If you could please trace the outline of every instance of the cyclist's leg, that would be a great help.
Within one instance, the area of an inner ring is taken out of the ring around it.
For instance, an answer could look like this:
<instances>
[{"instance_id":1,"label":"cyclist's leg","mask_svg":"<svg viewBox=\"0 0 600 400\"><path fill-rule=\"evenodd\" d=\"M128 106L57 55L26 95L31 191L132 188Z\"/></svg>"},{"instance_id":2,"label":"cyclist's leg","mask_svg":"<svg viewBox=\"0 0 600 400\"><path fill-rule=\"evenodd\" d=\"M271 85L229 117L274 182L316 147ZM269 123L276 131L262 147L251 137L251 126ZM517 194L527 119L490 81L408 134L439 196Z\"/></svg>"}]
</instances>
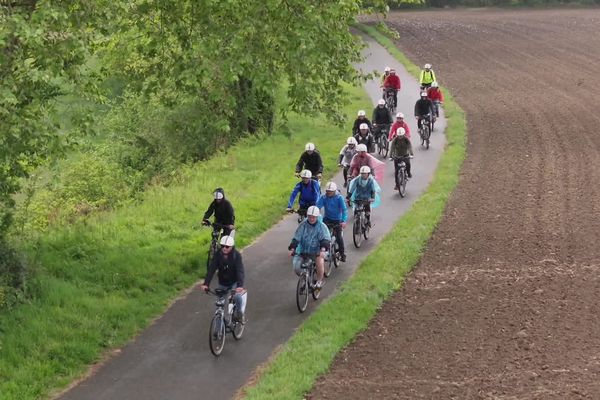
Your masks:
<instances>
[{"instance_id":1,"label":"cyclist's leg","mask_svg":"<svg viewBox=\"0 0 600 400\"><path fill-rule=\"evenodd\" d=\"M343 168L344 186L345 187L347 186L348 180L348 172L349 166L344 166Z\"/></svg>"},{"instance_id":2,"label":"cyclist's leg","mask_svg":"<svg viewBox=\"0 0 600 400\"><path fill-rule=\"evenodd\" d=\"M396 89L394 92L394 107L397 108L397 104L398 102L397 98L398 92Z\"/></svg>"},{"instance_id":3,"label":"cyclist's leg","mask_svg":"<svg viewBox=\"0 0 600 400\"><path fill-rule=\"evenodd\" d=\"M317 270L317 281L318 281L322 282L324 278L324 266L325 262L323 257L322 257L321 254L317 255L315 259Z\"/></svg>"},{"instance_id":4,"label":"cyclist's leg","mask_svg":"<svg viewBox=\"0 0 600 400\"><path fill-rule=\"evenodd\" d=\"M340 225L334 228L334 229L339 252L343 259L345 258L345 246L343 236L342 229Z\"/></svg>"},{"instance_id":5,"label":"cyclist's leg","mask_svg":"<svg viewBox=\"0 0 600 400\"><path fill-rule=\"evenodd\" d=\"M371 206L370 202L365 202L365 214L367 221L367 222L370 226L371 220Z\"/></svg>"},{"instance_id":6,"label":"cyclist's leg","mask_svg":"<svg viewBox=\"0 0 600 400\"><path fill-rule=\"evenodd\" d=\"M411 165L410 158L408 157L406 157L404 161L405 161L406 169L407 174L410 179L412 177L411 170Z\"/></svg>"},{"instance_id":7,"label":"cyclist's leg","mask_svg":"<svg viewBox=\"0 0 600 400\"><path fill-rule=\"evenodd\" d=\"M237 311L237 315L235 315L235 318L239 321L243 321L245 313L245 311L247 303L247 291L246 291L242 293L236 293L234 296L234 302L236 306Z\"/></svg>"},{"instance_id":8,"label":"cyclist's leg","mask_svg":"<svg viewBox=\"0 0 600 400\"><path fill-rule=\"evenodd\" d=\"M397 173L398 173L399 165L399 160L398 158L394 158L394 172L395 186L395 190L399 189L398 188L398 183L396 179Z\"/></svg>"}]
</instances>

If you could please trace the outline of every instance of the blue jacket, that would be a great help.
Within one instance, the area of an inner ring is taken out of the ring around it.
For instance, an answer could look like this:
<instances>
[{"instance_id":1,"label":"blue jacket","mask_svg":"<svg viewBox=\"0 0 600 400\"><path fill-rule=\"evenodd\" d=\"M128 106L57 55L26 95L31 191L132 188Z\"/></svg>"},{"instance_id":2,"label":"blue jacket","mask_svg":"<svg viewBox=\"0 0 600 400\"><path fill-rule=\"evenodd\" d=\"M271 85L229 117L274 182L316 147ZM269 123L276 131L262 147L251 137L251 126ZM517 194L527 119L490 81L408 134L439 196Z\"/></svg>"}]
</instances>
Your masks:
<instances>
[{"instance_id":1,"label":"blue jacket","mask_svg":"<svg viewBox=\"0 0 600 400\"><path fill-rule=\"evenodd\" d=\"M320 248L328 249L330 244L331 238L328 227L322 222L318 220L312 226L306 218L297 228L291 243L290 245L290 249L299 247L298 250L301 254L316 254L320 253Z\"/></svg>"},{"instance_id":2,"label":"blue jacket","mask_svg":"<svg viewBox=\"0 0 600 400\"><path fill-rule=\"evenodd\" d=\"M347 208L346 203L343 196L337 192L334 196L330 197L325 195L320 197L316 204L316 206L320 208L324 208L324 212L323 216L324 220L327 220L337 222L347 222Z\"/></svg>"},{"instance_id":3,"label":"blue jacket","mask_svg":"<svg viewBox=\"0 0 600 400\"><path fill-rule=\"evenodd\" d=\"M371 198L375 198L376 194L381 190L376 180L370 175L367 180L363 180L360 175L350 182L348 192L351 193L351 199L354 201L363 200L367 200Z\"/></svg>"},{"instance_id":4,"label":"blue jacket","mask_svg":"<svg viewBox=\"0 0 600 400\"><path fill-rule=\"evenodd\" d=\"M301 182L297 183L292 192L288 204L288 208L292 208L296 197L299 192L300 196L299 202L301 208L306 208L310 206L315 205L320 196L320 186L318 181L311 179L307 185L305 185Z\"/></svg>"}]
</instances>

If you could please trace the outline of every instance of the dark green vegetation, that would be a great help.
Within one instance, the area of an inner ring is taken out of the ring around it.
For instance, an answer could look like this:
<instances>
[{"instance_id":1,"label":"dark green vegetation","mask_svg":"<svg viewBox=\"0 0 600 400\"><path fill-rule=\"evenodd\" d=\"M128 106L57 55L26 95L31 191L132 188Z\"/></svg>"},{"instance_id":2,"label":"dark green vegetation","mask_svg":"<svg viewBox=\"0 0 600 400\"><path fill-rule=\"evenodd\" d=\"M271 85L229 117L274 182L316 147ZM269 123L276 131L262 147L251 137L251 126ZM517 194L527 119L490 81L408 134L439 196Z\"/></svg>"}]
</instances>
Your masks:
<instances>
[{"instance_id":1,"label":"dark green vegetation","mask_svg":"<svg viewBox=\"0 0 600 400\"><path fill-rule=\"evenodd\" d=\"M464 114L447 91L444 108L448 123L445 134L448 140L447 147L440 161L434 177L428 189L383 240L376 250L367 257L352 277L343 285L335 296L323 304L309 317L262 374L256 385L246 390L246 399L294 399L303 398L313 385L316 379L327 371L337 353L365 328L384 300L401 287L405 275L419 260L427 242L444 211L446 202L459 180L459 170L465 155L466 125ZM358 26L374 37L414 75L418 76L419 68L413 64L394 46L393 42L372 27Z\"/></svg>"},{"instance_id":2,"label":"dark green vegetation","mask_svg":"<svg viewBox=\"0 0 600 400\"><path fill-rule=\"evenodd\" d=\"M0 269L0 310L16 304L28 287L25 278L32 268L25 269L6 245L33 242L40 232L139 201L146 189L185 181L183 166L197 163L242 138L272 133L276 121L286 124L288 112L296 112L308 116L327 115L330 120L341 124L343 117L340 111L344 96L341 83L357 83L360 77L351 64L359 58L360 43L347 29L365 6L383 9L384 1L309 2L298 0L242 1L141 0L122 2L102 0L36 1L0 1L0 213L0 249L4 249Z\"/></svg>"}]
</instances>

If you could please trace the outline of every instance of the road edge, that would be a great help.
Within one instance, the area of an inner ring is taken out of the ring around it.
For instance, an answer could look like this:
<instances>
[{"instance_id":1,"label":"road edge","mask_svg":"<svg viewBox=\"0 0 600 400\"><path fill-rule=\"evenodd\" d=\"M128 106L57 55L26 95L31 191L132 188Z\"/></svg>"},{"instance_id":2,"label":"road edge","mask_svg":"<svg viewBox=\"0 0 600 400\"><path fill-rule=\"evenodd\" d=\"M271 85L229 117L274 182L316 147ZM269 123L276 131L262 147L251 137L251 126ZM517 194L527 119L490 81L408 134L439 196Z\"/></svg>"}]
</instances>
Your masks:
<instances>
[{"instance_id":1,"label":"road edge","mask_svg":"<svg viewBox=\"0 0 600 400\"><path fill-rule=\"evenodd\" d=\"M353 276L346 281L339 290L315 311L298 329L289 341L274 355L266 365L262 365L250 384L240 389L235 398L258 399L274 398L281 399L300 399L313 387L316 380L327 372L337 354L365 329L384 301L402 286L405 275L417 265L427 244L444 213L448 199L458 183L460 170L466 154L466 140L467 132L465 114L446 89L444 113L448 124L446 130L447 143L430 184L423 194L359 266ZM397 49L392 41L373 27L357 23L355 27L371 36L404 66L411 75L418 77L419 68Z\"/></svg>"}]
</instances>

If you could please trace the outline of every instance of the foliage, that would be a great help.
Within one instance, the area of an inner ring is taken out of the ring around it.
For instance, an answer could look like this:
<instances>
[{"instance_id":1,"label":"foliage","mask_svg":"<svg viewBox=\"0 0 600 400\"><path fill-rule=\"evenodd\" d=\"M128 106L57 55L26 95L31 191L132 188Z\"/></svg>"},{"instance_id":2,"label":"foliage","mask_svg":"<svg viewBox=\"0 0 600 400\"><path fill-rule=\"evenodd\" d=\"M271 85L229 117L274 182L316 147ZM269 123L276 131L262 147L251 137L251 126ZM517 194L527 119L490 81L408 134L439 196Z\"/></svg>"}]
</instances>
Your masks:
<instances>
[{"instance_id":1,"label":"foliage","mask_svg":"<svg viewBox=\"0 0 600 400\"><path fill-rule=\"evenodd\" d=\"M447 146L429 187L378 246L361 264L353 276L341 286L336 295L323 304L307 319L274 359L262 372L256 384L245 391L246 399L292 399L305 398L319 376L327 371L337 353L353 339L359 331L364 330L385 299L401 287L405 276L419 260L426 244L443 214L446 202L458 181L460 168L465 155L466 124L464 114L448 93L443 107L449 124L445 133L448 139ZM413 64L396 48L392 42L371 27L359 26L373 36L404 64L409 72L416 76L420 69Z\"/></svg>"}]
</instances>

